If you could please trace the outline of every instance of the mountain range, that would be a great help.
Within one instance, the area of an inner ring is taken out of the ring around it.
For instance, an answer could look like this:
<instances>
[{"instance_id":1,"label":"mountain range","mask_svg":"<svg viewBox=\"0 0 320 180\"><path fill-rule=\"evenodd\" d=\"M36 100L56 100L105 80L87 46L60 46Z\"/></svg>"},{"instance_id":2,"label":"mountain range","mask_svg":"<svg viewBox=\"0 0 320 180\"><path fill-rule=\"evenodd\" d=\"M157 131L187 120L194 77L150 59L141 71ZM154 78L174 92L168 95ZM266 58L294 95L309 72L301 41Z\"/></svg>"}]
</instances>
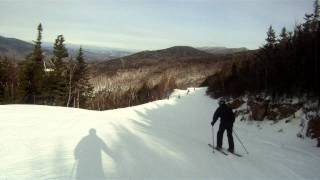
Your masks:
<instances>
[{"instance_id":1,"label":"mountain range","mask_svg":"<svg viewBox=\"0 0 320 180\"><path fill-rule=\"evenodd\" d=\"M5 56L18 60L22 60L26 57L25 56L32 52L33 45L32 43L21 40L14 38L9 38L1 36L0 37L0 56ZM87 45L83 46L85 56L88 61L105 61L107 60L129 55L133 53L135 51L117 49L115 48L107 48L91 46L85 46ZM71 57L75 57L77 54L80 45L69 44L65 44ZM50 55L48 56L52 55L53 44L51 43L44 42L42 45L44 53Z\"/></svg>"},{"instance_id":2,"label":"mountain range","mask_svg":"<svg viewBox=\"0 0 320 180\"><path fill-rule=\"evenodd\" d=\"M102 62L107 61L113 59L112 64L122 63L131 64L134 62L135 64L146 63L153 63L159 61L163 61L177 59L192 59L202 57L208 57L212 55L223 55L246 51L249 49L245 48L237 48L215 47L203 47L195 48L187 46L177 46L165 49L152 51L143 51L136 53L134 53L138 51L130 50L125 50L113 48L109 48L90 46L85 45L83 48L85 53L86 59L90 62ZM14 38L8 38L0 35L0 56L5 56L19 60L23 60L27 54L32 53L33 44L25 41ZM66 44L70 56L75 57L79 49L80 45L70 44ZM52 55L53 44L51 43L44 42L42 46L45 53L49 55ZM115 60L122 60L116 63Z\"/></svg>"}]
</instances>

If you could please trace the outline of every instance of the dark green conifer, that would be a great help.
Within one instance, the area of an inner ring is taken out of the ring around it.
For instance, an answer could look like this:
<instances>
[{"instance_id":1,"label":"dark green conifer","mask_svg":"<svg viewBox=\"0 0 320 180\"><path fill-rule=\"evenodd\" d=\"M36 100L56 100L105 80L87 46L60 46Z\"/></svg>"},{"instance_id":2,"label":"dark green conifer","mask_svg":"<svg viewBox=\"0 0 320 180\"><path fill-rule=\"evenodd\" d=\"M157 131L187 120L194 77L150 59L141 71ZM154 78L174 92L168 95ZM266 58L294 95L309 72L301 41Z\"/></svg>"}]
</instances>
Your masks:
<instances>
[{"instance_id":1,"label":"dark green conifer","mask_svg":"<svg viewBox=\"0 0 320 180\"><path fill-rule=\"evenodd\" d=\"M44 58L42 48L41 46L42 34L43 29L41 23L40 23L37 28L38 33L36 41L34 41L34 47L32 53L28 55L26 59L22 64L22 70L20 76L21 81L20 90L20 94L22 102L27 103L43 103L42 94L44 79L44 71L43 62Z\"/></svg>"}]
</instances>

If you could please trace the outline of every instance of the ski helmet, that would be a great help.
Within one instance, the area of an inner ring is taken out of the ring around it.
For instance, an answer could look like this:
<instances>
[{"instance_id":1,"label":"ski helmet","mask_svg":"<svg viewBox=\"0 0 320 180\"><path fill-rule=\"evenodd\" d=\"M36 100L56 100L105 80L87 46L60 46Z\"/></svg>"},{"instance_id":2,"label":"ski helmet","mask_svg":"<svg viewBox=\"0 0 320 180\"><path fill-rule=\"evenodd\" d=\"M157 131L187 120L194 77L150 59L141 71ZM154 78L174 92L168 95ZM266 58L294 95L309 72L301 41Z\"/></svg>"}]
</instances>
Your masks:
<instances>
[{"instance_id":1,"label":"ski helmet","mask_svg":"<svg viewBox=\"0 0 320 180\"><path fill-rule=\"evenodd\" d=\"M223 105L226 104L225 98L224 100L223 98L219 100L219 105Z\"/></svg>"}]
</instances>

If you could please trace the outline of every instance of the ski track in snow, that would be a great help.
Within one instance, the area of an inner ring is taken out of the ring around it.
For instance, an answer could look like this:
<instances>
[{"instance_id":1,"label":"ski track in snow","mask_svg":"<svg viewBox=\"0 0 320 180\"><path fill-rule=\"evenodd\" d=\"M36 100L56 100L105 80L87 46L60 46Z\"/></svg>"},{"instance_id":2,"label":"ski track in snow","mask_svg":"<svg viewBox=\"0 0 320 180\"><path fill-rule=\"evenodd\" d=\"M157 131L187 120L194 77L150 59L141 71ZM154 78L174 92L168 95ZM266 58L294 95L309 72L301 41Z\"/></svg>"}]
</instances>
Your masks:
<instances>
[{"instance_id":1,"label":"ski track in snow","mask_svg":"<svg viewBox=\"0 0 320 180\"><path fill-rule=\"evenodd\" d=\"M250 153L246 154L234 135L236 151L244 156L238 157L231 155L226 156L217 152L213 153L207 144L212 142L211 128L210 124L213 112L217 107L217 102L205 95L206 88L191 88L188 95L186 90L177 90L172 94L170 99L157 101L138 106L101 112L69 108L44 106L24 105L0 105L0 180L65 180L74 179L77 173L77 163L74 159L73 152L79 141L87 135L90 128L95 128L99 137L108 145L108 154L102 153L103 171L107 179L130 179L134 180L149 179L181 179L254 180L258 179L265 180L319 180L320 153L319 148L314 147L315 141L308 139L302 140L295 137L299 129L298 125L299 119L295 119L286 124L282 121L273 125L268 122L244 122L236 121L235 130L248 149ZM223 147L227 148L227 139L225 134ZM214 130L216 135L218 124L216 124ZM282 127L283 132L277 132Z\"/></svg>"}]
</instances>

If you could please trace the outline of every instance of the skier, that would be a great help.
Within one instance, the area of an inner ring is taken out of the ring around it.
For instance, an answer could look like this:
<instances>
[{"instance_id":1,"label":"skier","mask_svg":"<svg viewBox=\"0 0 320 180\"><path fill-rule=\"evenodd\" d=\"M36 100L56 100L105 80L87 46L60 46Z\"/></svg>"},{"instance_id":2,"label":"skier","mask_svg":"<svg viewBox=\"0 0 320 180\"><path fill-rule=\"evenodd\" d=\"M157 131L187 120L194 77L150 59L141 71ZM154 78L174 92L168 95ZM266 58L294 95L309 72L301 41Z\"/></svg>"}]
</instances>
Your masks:
<instances>
[{"instance_id":1,"label":"skier","mask_svg":"<svg viewBox=\"0 0 320 180\"><path fill-rule=\"evenodd\" d=\"M221 150L222 146L223 135L225 130L227 130L228 141L229 143L229 147L228 151L232 153L234 153L234 143L232 134L233 130L233 124L235 120L235 116L231 108L227 106L225 100L220 100L219 102L219 106L215 112L211 124L213 127L215 123L220 117L220 124L219 129L217 135L217 147L215 147L219 150Z\"/></svg>"}]
</instances>

